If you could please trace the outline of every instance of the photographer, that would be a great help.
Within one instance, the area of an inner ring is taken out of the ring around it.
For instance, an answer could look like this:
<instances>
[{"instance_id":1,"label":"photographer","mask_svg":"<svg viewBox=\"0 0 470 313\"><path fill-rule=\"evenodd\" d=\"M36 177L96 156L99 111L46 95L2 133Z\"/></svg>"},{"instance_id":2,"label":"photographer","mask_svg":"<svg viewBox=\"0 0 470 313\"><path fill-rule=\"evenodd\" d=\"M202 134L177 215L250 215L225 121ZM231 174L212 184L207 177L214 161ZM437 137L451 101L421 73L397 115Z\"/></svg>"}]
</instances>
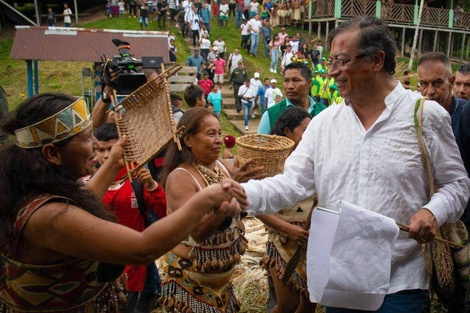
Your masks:
<instances>
[{"instance_id":1,"label":"photographer","mask_svg":"<svg viewBox=\"0 0 470 313\"><path fill-rule=\"evenodd\" d=\"M238 96L240 97L242 106L244 113L244 120L245 130L249 130L248 121L249 123L250 116L252 111L253 101L256 95L254 89L250 84L250 80L246 78L245 83L245 84L240 87L238 91Z\"/></svg>"}]
</instances>

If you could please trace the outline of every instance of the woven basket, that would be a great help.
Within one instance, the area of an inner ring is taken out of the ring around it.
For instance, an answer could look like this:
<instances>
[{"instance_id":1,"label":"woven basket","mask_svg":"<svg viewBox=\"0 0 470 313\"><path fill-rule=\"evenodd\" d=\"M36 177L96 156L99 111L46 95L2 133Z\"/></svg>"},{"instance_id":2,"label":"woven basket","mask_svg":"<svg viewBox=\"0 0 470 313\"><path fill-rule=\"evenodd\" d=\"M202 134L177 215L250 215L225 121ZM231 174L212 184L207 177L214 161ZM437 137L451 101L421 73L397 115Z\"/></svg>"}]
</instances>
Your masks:
<instances>
[{"instance_id":1,"label":"woven basket","mask_svg":"<svg viewBox=\"0 0 470 313\"><path fill-rule=\"evenodd\" d=\"M176 134L175 123L172 112L168 83L164 74L159 76L141 87L122 100L118 107L117 122L117 126L120 138L125 134L129 140L124 150L124 157L128 171L130 177L135 172L156 156L172 139L176 140Z\"/></svg>"},{"instance_id":2,"label":"woven basket","mask_svg":"<svg viewBox=\"0 0 470 313\"><path fill-rule=\"evenodd\" d=\"M274 135L251 134L253 135L245 135L237 138L238 150L238 158L241 166L249 159L253 159L253 164L248 168L262 166L265 168L268 176L273 176L283 172L284 164L286 159L291 152L294 145L293 141L286 137Z\"/></svg>"}]
</instances>

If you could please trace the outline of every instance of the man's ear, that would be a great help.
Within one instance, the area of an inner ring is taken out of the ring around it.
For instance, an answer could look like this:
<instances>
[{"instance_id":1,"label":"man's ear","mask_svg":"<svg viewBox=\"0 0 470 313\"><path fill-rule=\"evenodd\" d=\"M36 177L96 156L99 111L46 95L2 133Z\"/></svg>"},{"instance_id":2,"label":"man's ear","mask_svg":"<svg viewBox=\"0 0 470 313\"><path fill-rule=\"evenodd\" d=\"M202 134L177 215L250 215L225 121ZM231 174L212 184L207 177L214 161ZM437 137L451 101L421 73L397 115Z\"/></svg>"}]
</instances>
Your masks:
<instances>
[{"instance_id":1,"label":"man's ear","mask_svg":"<svg viewBox=\"0 0 470 313\"><path fill-rule=\"evenodd\" d=\"M42 154L43 154L47 161L55 165L59 166L62 164L62 160L59 148L51 143L49 143L44 145L41 149Z\"/></svg>"},{"instance_id":2,"label":"man's ear","mask_svg":"<svg viewBox=\"0 0 470 313\"><path fill-rule=\"evenodd\" d=\"M449 79L449 80L451 87L452 89L455 82L455 76L451 76Z\"/></svg>"},{"instance_id":3,"label":"man's ear","mask_svg":"<svg viewBox=\"0 0 470 313\"><path fill-rule=\"evenodd\" d=\"M373 67L379 71L384 67L385 59L385 52L380 50L378 51L372 55L371 54L371 59L373 62Z\"/></svg>"}]
</instances>

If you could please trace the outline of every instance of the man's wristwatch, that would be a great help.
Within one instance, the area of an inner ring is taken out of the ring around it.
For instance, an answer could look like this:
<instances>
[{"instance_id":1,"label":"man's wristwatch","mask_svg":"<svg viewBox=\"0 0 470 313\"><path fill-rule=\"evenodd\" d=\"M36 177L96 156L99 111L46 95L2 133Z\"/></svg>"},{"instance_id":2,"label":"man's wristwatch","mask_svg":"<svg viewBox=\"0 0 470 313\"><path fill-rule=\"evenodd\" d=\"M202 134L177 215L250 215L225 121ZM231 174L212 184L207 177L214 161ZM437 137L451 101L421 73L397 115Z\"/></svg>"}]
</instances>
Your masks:
<instances>
[{"instance_id":1,"label":"man's wristwatch","mask_svg":"<svg viewBox=\"0 0 470 313\"><path fill-rule=\"evenodd\" d=\"M110 96L107 93L103 92L102 93L101 100L105 103L111 103L111 101L112 101Z\"/></svg>"}]
</instances>

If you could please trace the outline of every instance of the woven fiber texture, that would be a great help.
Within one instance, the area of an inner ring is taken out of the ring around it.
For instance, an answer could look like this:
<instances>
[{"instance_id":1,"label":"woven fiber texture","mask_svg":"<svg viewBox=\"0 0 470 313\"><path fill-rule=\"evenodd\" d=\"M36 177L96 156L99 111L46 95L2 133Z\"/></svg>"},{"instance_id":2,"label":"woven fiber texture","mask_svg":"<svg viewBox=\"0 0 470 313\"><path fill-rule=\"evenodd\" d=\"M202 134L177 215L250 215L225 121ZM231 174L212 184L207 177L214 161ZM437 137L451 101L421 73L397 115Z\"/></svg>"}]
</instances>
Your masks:
<instances>
[{"instance_id":1,"label":"woven fiber texture","mask_svg":"<svg viewBox=\"0 0 470 313\"><path fill-rule=\"evenodd\" d=\"M124 114L117 114L117 125L120 137L127 136L128 142L124 152L124 156L129 173L132 174L145 164L154 158L158 153L164 149L171 139L175 138L176 132L171 106L168 83L164 77L160 76L144 85L124 99L120 103L124 109Z\"/></svg>"},{"instance_id":2,"label":"woven fiber texture","mask_svg":"<svg viewBox=\"0 0 470 313\"><path fill-rule=\"evenodd\" d=\"M263 166L269 177L283 172L285 160L291 152L294 146L294 142L287 137L272 135L253 134L251 135L247 135L237 138L238 148L238 158L241 166L250 159L253 159L253 163L249 168L254 167Z\"/></svg>"}]
</instances>

